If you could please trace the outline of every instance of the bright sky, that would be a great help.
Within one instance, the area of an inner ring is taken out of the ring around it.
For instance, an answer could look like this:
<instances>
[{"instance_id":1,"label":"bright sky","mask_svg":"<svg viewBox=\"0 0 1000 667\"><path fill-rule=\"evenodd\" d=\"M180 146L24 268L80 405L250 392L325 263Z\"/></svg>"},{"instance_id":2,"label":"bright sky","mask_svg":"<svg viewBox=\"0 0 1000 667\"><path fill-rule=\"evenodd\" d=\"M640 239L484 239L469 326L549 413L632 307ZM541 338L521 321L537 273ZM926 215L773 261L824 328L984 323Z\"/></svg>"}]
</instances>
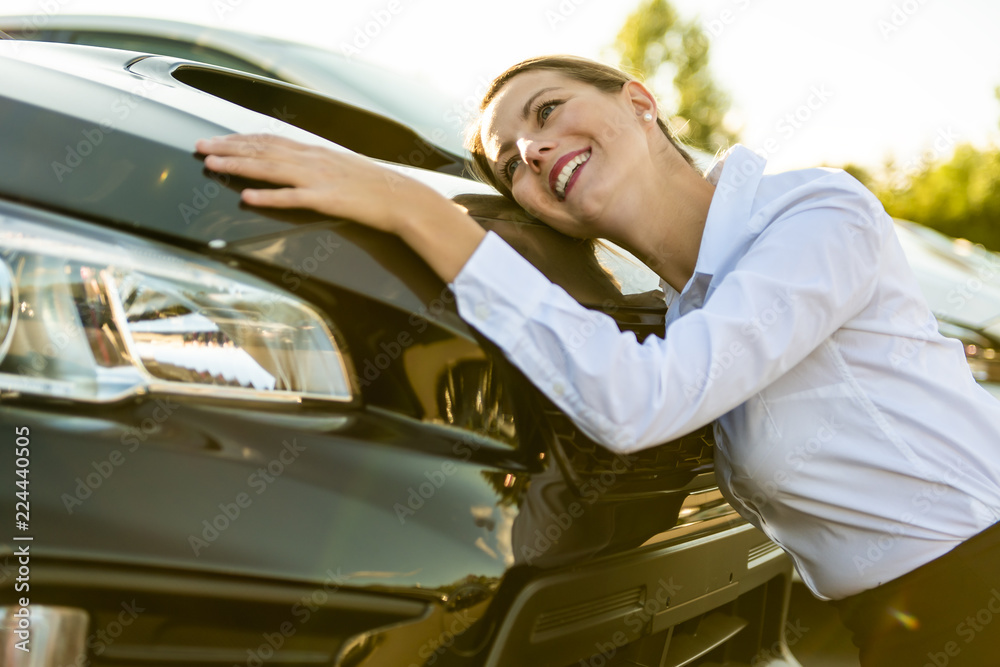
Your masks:
<instances>
[{"instance_id":1,"label":"bright sky","mask_svg":"<svg viewBox=\"0 0 1000 667\"><path fill-rule=\"evenodd\" d=\"M683 16L700 20L712 37L711 67L718 82L734 99L730 120L742 126L743 143L767 153L771 170L851 162L877 168L890 154L905 165L929 155L947 156L957 143L1000 144L1000 105L992 92L1000 83L1000 1L988 0L852 0L807 3L800 0L672 0ZM134 0L3 0L4 14L111 13L161 17L294 39L338 50L357 48L363 58L425 77L460 98L480 95L486 82L509 65L527 56L560 52L609 59L608 45L639 0L235 0L175 0L139 3Z\"/></svg>"}]
</instances>

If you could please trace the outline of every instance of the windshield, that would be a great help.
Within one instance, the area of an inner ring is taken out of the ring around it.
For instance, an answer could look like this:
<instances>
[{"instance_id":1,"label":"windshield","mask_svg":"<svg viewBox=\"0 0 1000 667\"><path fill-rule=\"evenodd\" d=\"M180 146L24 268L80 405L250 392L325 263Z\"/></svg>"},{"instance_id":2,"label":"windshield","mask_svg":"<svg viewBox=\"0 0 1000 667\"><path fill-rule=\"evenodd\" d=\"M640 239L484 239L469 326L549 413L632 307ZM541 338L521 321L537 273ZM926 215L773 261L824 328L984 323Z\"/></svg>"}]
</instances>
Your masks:
<instances>
[{"instance_id":1,"label":"windshield","mask_svg":"<svg viewBox=\"0 0 1000 667\"><path fill-rule=\"evenodd\" d=\"M260 38L273 56L272 68L287 79L329 93L339 93L348 102L349 91L362 94L370 106L410 126L425 138L457 154L465 155L462 139L464 119L451 111L456 102L453 95L444 93L418 75L404 75L367 62L313 46L265 38Z\"/></svg>"}]
</instances>

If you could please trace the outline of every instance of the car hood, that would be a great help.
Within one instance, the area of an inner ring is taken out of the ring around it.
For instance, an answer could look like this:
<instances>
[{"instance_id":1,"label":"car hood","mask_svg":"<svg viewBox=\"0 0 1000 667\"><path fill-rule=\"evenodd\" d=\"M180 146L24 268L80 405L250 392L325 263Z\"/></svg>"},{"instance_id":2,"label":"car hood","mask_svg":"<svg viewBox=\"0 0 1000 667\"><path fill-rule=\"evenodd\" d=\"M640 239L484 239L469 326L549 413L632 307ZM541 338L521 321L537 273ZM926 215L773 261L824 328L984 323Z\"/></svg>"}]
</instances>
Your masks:
<instances>
[{"instance_id":1,"label":"car hood","mask_svg":"<svg viewBox=\"0 0 1000 667\"><path fill-rule=\"evenodd\" d=\"M31 154L33 160L6 160L0 170L0 192L7 196L192 241L205 242L215 239L236 241L275 233L322 216L274 211L252 210L239 205L239 187L247 182L224 183L217 175L214 182L199 167L192 147L197 139L221 134L269 132L338 150L343 148L281 120L257 113L180 83L170 76L170 65L177 60L109 49L0 40L0 116L6 125L20 130L4 134L4 151L7 158ZM488 188L467 179L386 163L386 167L423 181L447 197L470 192L490 192ZM273 114L294 122L294 109L275 109ZM143 66L141 74L135 66L146 59L162 66ZM197 65L223 72L223 68Z\"/></svg>"},{"instance_id":2,"label":"car hood","mask_svg":"<svg viewBox=\"0 0 1000 667\"><path fill-rule=\"evenodd\" d=\"M251 182L208 172L192 148L198 138L230 133L272 133L336 150L348 150L296 125L314 128L325 110L352 113L373 134L384 133L398 143L383 145L359 137L380 154L417 162L434 158L433 148L399 125L302 88L209 65L104 48L1 40L0 53L0 146L6 159L0 163L0 197L60 212L211 254L241 255L288 270L298 258L280 247L309 247L311 238L332 232L358 255L373 257L371 271L357 272L346 263L327 279L405 310L418 311L440 294L442 285L417 256L396 238L309 211L258 209L240 203L240 190ZM608 304L628 317L634 303L622 297L605 272L578 270L577 259L596 265L585 247L528 220L479 220L508 240L551 278L584 304ZM480 182L383 160L384 167L418 180L449 198L493 196L495 192ZM190 79L200 75L218 76L220 93L210 94L178 80L180 71ZM264 110L260 113L222 98L239 86L250 86L252 103ZM456 326L464 326L452 315L443 316ZM658 304L653 318L662 317L663 306Z\"/></svg>"},{"instance_id":3,"label":"car hood","mask_svg":"<svg viewBox=\"0 0 1000 667\"><path fill-rule=\"evenodd\" d=\"M183 22L134 16L63 14L47 16L43 28L38 27L38 17L31 15L0 16L0 28L36 39L40 33L51 32L57 35L51 39L62 42L63 36L82 31L128 35L141 35L196 44L234 56L274 73L286 81L311 88L348 103L402 121L456 154L465 154L461 133L463 122L470 111L451 95L433 88L429 83L370 63L363 59L314 46L257 34ZM341 49L350 54L355 47L344 44Z\"/></svg>"}]
</instances>

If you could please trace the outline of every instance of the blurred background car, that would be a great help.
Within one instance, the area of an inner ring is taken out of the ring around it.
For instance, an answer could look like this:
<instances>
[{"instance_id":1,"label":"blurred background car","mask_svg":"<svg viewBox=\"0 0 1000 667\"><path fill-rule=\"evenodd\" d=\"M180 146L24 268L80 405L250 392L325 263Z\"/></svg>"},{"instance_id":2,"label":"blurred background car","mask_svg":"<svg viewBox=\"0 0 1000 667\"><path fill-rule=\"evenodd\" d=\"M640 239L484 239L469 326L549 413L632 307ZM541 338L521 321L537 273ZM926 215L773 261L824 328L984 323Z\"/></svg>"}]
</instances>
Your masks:
<instances>
[{"instance_id":1,"label":"blurred background car","mask_svg":"<svg viewBox=\"0 0 1000 667\"><path fill-rule=\"evenodd\" d=\"M896 231L923 293L937 318L940 333L962 341L971 370L978 382L1000 399L1000 255L963 239L952 238L925 226L905 220L896 220Z\"/></svg>"}]
</instances>

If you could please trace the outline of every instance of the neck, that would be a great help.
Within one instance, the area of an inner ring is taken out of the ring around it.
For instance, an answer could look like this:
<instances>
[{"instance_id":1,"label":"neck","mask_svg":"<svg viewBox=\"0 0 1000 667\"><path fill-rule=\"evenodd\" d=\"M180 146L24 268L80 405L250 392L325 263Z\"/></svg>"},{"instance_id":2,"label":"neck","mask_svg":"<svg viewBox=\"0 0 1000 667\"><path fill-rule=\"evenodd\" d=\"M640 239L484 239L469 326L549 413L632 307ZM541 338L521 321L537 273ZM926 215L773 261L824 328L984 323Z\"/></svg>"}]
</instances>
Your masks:
<instances>
[{"instance_id":1,"label":"neck","mask_svg":"<svg viewBox=\"0 0 1000 667\"><path fill-rule=\"evenodd\" d=\"M674 150L677 160L671 162L665 174L660 174L655 187L650 190L653 195L644 208L649 215L643 217L648 224L624 226L621 238L611 240L631 252L680 293L694 273L707 217L715 187L692 168Z\"/></svg>"}]
</instances>

